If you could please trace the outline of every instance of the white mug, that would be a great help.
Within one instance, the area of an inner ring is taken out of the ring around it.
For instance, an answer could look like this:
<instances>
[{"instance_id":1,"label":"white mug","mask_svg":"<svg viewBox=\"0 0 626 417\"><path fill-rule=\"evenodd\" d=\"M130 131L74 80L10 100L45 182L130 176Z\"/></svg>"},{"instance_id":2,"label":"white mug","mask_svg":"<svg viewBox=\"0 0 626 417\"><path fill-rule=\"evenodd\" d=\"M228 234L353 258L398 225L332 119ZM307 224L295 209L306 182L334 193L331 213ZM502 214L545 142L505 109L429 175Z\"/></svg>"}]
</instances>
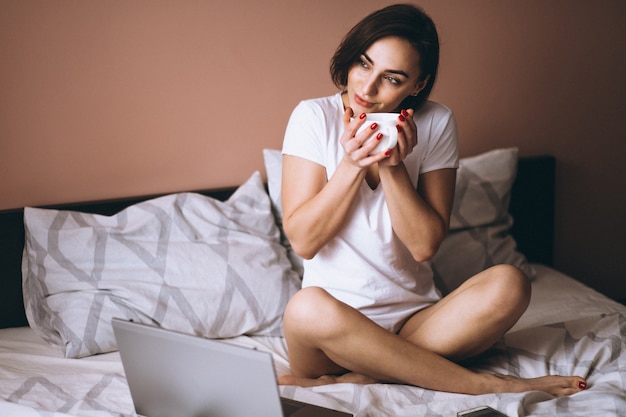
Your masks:
<instances>
[{"instance_id":1,"label":"white mug","mask_svg":"<svg viewBox=\"0 0 626 417\"><path fill-rule=\"evenodd\" d=\"M397 127L399 114L395 113L367 113L366 120L362 126L358 129L357 134L369 128L374 122L378 124L378 128L374 132L371 138L364 143L368 143L373 140L377 142L376 135L381 132L384 136L379 140L379 144L371 152L372 155L394 148L396 146L398 138L398 132Z\"/></svg>"}]
</instances>

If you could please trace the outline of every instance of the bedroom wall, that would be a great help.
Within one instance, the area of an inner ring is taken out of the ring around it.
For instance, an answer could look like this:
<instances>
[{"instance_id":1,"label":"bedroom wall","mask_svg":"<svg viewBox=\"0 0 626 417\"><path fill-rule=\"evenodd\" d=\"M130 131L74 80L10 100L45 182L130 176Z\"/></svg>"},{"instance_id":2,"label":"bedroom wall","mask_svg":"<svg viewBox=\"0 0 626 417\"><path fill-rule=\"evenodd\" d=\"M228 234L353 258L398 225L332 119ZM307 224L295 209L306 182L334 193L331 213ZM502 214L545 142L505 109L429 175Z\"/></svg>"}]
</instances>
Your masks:
<instances>
[{"instance_id":1,"label":"bedroom wall","mask_svg":"<svg viewBox=\"0 0 626 417\"><path fill-rule=\"evenodd\" d=\"M97 1L59 0L54 2L3 0L0 4L0 209L234 185L243 181L255 170L263 170L261 149L268 147L279 148L290 111L300 99L334 93L326 65L342 35L363 15L391 1L367 0L320 1L284 0L261 3L255 0L193 1ZM618 0L526 0L504 1L424 0L420 2L438 23L442 44L442 69L433 97L451 107L457 114L460 130L460 149L463 157L496 147L519 146L522 155L554 154L558 162L556 246L556 267L614 298L626 298L624 195L626 177L624 168L626 92L622 74L626 65L626 29L621 21L626 12L626 2Z\"/></svg>"}]
</instances>

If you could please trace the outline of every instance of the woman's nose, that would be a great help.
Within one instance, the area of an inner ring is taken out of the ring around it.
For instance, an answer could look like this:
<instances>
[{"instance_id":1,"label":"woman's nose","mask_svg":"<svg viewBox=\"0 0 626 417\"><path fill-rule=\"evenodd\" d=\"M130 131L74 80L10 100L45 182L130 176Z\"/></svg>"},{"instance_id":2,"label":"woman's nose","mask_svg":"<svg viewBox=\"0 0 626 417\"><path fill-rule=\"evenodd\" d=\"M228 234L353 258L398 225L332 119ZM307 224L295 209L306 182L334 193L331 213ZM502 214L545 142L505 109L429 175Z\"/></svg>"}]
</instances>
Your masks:
<instances>
[{"instance_id":1,"label":"woman's nose","mask_svg":"<svg viewBox=\"0 0 626 417\"><path fill-rule=\"evenodd\" d=\"M362 95L366 95L371 96L375 95L377 91L377 80L375 76L374 75L370 75L370 76L366 78L363 80L362 89Z\"/></svg>"}]
</instances>

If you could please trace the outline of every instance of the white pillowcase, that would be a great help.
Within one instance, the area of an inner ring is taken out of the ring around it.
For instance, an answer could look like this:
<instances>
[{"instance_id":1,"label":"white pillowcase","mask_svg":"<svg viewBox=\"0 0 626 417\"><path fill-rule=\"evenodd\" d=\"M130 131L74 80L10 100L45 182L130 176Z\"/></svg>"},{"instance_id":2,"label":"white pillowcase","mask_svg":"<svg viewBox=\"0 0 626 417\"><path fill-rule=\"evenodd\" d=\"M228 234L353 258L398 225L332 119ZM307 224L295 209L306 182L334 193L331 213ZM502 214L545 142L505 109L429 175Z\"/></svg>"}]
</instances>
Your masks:
<instances>
[{"instance_id":1,"label":"white pillowcase","mask_svg":"<svg viewBox=\"0 0 626 417\"><path fill-rule=\"evenodd\" d=\"M234 337L242 334L282 336L282 315L287 302L300 286L300 279L291 267L271 210L271 203L257 171L225 203L194 193L174 194L139 203L111 216L45 209L25 208L26 241L23 262L23 282L25 307L29 324L46 340L64 350L66 357L81 357L117 349L110 321L114 317L134 320L205 337L216 338Z\"/></svg>"},{"instance_id":2,"label":"white pillowcase","mask_svg":"<svg viewBox=\"0 0 626 417\"><path fill-rule=\"evenodd\" d=\"M496 264L508 264L518 266L532 279L536 273L522 254L516 250L516 241L509 233L513 220L509 212L510 192L517 173L518 148L495 149L476 156L460 159L457 173L455 194L448 235L435 255L430 261L433 268L435 282L442 293L446 294L455 289L468 278Z\"/></svg>"},{"instance_id":3,"label":"white pillowcase","mask_svg":"<svg viewBox=\"0 0 626 417\"><path fill-rule=\"evenodd\" d=\"M527 261L524 255L517 251L515 239L508 233L513 221L508 211L511 187L516 177L518 152L517 148L493 150L473 157L461 158L459 162L450 231L437 253L430 261L433 268L435 282L442 293L447 294L468 278L487 268L497 264L511 264L519 267L530 277L534 277L534 271ZM269 190L276 217L277 224L281 225L282 213L281 198L282 156L279 150L264 149L264 158ZM283 232L283 242L288 248L292 262L301 274L301 259L292 251Z\"/></svg>"}]
</instances>

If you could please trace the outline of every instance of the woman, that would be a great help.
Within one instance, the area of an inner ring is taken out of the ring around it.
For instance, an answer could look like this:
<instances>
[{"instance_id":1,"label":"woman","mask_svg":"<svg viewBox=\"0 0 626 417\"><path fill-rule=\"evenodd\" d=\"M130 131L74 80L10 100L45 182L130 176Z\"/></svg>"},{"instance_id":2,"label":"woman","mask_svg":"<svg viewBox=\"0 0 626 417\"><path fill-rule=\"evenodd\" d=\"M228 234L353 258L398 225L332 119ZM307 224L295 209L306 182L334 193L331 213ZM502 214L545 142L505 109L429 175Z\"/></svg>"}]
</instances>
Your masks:
<instances>
[{"instance_id":1,"label":"woman","mask_svg":"<svg viewBox=\"0 0 626 417\"><path fill-rule=\"evenodd\" d=\"M437 31L431 19L414 5L392 5L366 17L348 33L332 59L331 74L341 92L333 96L300 102L290 118L283 147L283 181L282 188L283 226L295 251L305 259L304 287L289 301L283 321L292 374L279 379L282 384L313 385L340 382L399 382L437 390L471 394L541 390L557 395L568 395L586 388L586 382L580 377L550 376L531 380L472 372L457 363L486 351L518 320L530 301L529 279L516 267L497 265L467 280L460 288L440 300L426 261L433 256L448 231L458 161L456 123L449 109L427 100L437 75L439 51ZM379 137L376 124L356 135L358 128L367 122L368 112L398 112L398 144L392 149L370 155Z\"/></svg>"}]
</instances>

